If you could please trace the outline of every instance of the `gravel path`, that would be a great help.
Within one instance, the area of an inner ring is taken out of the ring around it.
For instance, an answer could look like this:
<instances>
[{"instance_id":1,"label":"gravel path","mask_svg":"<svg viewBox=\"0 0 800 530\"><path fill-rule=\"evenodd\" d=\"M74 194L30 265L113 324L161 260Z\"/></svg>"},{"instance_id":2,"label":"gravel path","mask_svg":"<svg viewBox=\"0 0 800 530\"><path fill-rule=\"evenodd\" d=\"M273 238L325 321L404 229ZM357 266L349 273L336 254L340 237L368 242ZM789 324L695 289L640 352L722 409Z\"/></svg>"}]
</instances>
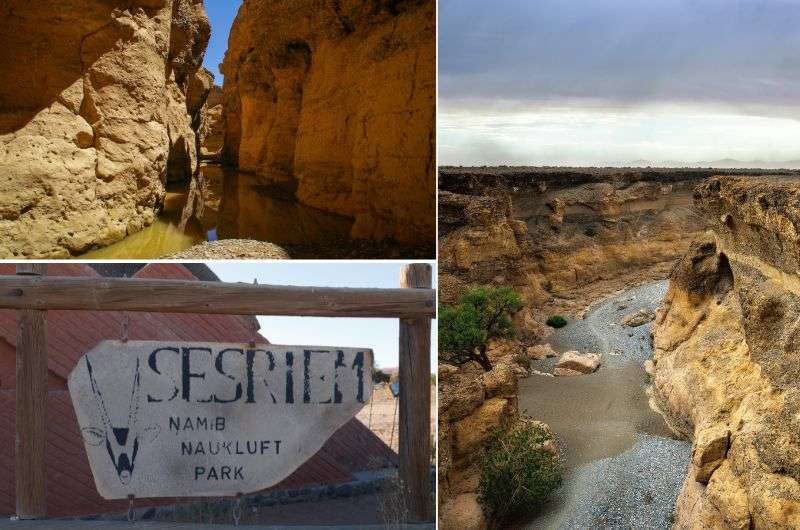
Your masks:
<instances>
[{"instance_id":1,"label":"gravel path","mask_svg":"<svg viewBox=\"0 0 800 530\"><path fill-rule=\"evenodd\" d=\"M521 527L535 529L574 529L593 528L616 529L670 529L673 509L690 460L691 444L673 439L662 418L650 409L645 392L647 377L641 364L651 356L650 323L633 328L619 324L620 319L643 308L656 309L665 295L668 282L662 281L633 288L607 299L590 309L583 320L575 320L553 334L548 340L556 351L578 350L603 353L603 363L597 373L575 377L556 377L534 376L520 382L520 408L551 426L563 445L567 470L563 486L536 517ZM537 362L534 367L543 372L551 372L556 359Z\"/></svg>"}]
</instances>

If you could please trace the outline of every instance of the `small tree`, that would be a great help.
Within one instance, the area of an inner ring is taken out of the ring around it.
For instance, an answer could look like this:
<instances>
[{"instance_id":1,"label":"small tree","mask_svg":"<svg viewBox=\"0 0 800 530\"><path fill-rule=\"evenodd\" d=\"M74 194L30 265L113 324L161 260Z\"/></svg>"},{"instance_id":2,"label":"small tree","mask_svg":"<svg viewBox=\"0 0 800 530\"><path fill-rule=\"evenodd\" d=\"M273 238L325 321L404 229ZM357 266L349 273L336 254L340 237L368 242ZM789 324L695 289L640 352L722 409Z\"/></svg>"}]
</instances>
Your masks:
<instances>
[{"instance_id":1,"label":"small tree","mask_svg":"<svg viewBox=\"0 0 800 530\"><path fill-rule=\"evenodd\" d=\"M486 372L493 368L487 353L488 344L491 339L513 336L515 330L510 316L522 307L522 303L518 295L511 288L505 287L500 288L478 287L467 291L456 306L441 305L439 309L439 329L438 333L440 357L445 362L461 365L471 361L477 362Z\"/></svg>"},{"instance_id":2,"label":"small tree","mask_svg":"<svg viewBox=\"0 0 800 530\"><path fill-rule=\"evenodd\" d=\"M388 384L391 380L391 375L376 367L373 367L372 373L372 377L373 383L378 384L384 383Z\"/></svg>"}]
</instances>

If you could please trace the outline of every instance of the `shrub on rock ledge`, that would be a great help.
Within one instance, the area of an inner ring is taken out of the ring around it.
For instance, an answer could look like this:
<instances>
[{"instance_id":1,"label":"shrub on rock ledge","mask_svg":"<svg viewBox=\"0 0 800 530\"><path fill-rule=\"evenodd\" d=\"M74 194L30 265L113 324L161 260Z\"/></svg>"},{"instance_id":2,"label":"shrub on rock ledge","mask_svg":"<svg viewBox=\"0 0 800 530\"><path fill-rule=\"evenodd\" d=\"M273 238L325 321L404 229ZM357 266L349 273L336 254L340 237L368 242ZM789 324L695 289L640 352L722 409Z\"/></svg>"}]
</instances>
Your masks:
<instances>
[{"instance_id":1,"label":"shrub on rock ledge","mask_svg":"<svg viewBox=\"0 0 800 530\"><path fill-rule=\"evenodd\" d=\"M515 330L510 316L521 309L522 303L519 296L513 289L506 287L497 288L479 287L467 291L456 306L440 305L438 317L439 359L445 363L462 365L472 361L477 362L486 371L492 370L492 364L487 353L488 344L491 339L513 337Z\"/></svg>"},{"instance_id":2,"label":"shrub on rock ledge","mask_svg":"<svg viewBox=\"0 0 800 530\"><path fill-rule=\"evenodd\" d=\"M567 324L567 320L560 315L553 315L547 319L546 324L551 327L556 328L556 329L565 327Z\"/></svg>"},{"instance_id":3,"label":"shrub on rock ledge","mask_svg":"<svg viewBox=\"0 0 800 530\"><path fill-rule=\"evenodd\" d=\"M499 520L504 520L530 514L539 508L562 482L562 467L557 454L552 434L541 423L522 420L511 430L505 433L494 432L483 457L478 488L479 500L486 510Z\"/></svg>"}]
</instances>

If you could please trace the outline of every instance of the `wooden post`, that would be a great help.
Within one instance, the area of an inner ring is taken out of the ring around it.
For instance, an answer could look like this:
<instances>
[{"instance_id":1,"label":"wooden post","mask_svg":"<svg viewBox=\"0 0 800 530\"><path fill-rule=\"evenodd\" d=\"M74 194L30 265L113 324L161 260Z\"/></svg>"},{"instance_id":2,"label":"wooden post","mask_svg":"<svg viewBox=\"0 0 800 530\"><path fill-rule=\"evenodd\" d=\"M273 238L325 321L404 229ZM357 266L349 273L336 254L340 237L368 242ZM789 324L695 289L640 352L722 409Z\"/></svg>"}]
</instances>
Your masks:
<instances>
[{"instance_id":1,"label":"wooden post","mask_svg":"<svg viewBox=\"0 0 800 530\"><path fill-rule=\"evenodd\" d=\"M46 312L40 310L24 309L18 311L18 335L16 355L16 465L15 469L16 481L16 514L21 519L38 519L46 517L45 464L47 383L46 324ZM42 264L19 264L16 269L17 275L29 275L40 276L46 274L47 266Z\"/></svg>"},{"instance_id":2,"label":"wooden post","mask_svg":"<svg viewBox=\"0 0 800 530\"><path fill-rule=\"evenodd\" d=\"M430 461L431 443L430 417L431 397L431 361L431 318L426 318L400 319L399 348L399 376L400 384L399 409L399 477L406 490L410 522L425 522L432 518L431 509ZM404 267L401 272L401 287L430 289L432 284L432 267L427 264L412 264Z\"/></svg>"}]
</instances>

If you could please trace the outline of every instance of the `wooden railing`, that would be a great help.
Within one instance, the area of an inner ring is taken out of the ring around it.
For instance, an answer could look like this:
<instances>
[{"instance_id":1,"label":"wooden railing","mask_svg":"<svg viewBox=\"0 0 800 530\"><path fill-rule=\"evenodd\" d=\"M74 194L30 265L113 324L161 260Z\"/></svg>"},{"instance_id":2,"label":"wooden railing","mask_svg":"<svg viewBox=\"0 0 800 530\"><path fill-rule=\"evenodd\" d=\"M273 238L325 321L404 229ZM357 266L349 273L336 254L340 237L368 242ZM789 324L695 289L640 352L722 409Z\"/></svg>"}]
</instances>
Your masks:
<instances>
[{"instance_id":1,"label":"wooden railing","mask_svg":"<svg viewBox=\"0 0 800 530\"><path fill-rule=\"evenodd\" d=\"M363 289L277 286L170 280L48 277L45 264L19 264L16 276L0 276L0 309L17 309L19 318L17 351L16 418L16 479L17 515L21 520L46 518L45 460L47 375L47 310L132 311L217 314L382 318L400 318L399 352L401 391L399 400L399 479L406 489L409 506L409 522L430 521L431 489L429 475L431 451L430 411L431 407L430 377L431 371L431 321L436 311L436 293L432 288L432 267L427 264L411 264L402 269L399 289Z\"/></svg>"}]
</instances>

